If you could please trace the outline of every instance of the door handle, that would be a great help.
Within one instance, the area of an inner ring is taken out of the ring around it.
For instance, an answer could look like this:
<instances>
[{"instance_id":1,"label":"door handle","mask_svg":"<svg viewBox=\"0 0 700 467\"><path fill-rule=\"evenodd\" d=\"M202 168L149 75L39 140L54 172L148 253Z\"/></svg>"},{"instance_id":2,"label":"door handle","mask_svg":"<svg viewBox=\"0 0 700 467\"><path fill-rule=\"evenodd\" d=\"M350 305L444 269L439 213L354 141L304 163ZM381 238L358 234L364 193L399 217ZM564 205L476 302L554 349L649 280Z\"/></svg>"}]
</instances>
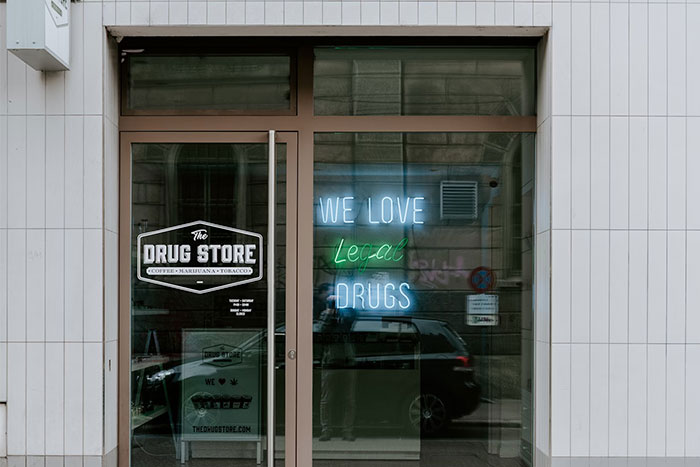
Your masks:
<instances>
[{"instance_id":1,"label":"door handle","mask_svg":"<svg viewBox=\"0 0 700 467\"><path fill-rule=\"evenodd\" d=\"M266 429L267 441L267 467L274 467L275 447L275 358L275 276L275 233L276 177L275 130L270 130L268 134L268 228L267 255L267 337L267 425Z\"/></svg>"}]
</instances>

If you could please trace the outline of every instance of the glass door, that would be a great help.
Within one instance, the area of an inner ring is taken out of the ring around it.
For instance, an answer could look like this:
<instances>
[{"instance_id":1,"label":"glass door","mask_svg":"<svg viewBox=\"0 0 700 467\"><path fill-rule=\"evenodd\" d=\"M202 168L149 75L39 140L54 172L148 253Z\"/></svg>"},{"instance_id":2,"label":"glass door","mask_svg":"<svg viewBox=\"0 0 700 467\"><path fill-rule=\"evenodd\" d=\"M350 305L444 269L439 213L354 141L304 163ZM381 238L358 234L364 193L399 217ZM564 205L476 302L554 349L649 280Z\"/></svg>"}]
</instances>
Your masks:
<instances>
[{"instance_id":1,"label":"glass door","mask_svg":"<svg viewBox=\"0 0 700 467\"><path fill-rule=\"evenodd\" d=\"M132 466L169 465L246 466L285 465L284 459L295 459L294 430L284 424L295 414L296 270L296 224L296 134L268 132L237 133L122 133L122 197L122 232L122 329L129 329L128 365L122 365L122 388L128 388L127 424L128 454Z\"/></svg>"}]
</instances>

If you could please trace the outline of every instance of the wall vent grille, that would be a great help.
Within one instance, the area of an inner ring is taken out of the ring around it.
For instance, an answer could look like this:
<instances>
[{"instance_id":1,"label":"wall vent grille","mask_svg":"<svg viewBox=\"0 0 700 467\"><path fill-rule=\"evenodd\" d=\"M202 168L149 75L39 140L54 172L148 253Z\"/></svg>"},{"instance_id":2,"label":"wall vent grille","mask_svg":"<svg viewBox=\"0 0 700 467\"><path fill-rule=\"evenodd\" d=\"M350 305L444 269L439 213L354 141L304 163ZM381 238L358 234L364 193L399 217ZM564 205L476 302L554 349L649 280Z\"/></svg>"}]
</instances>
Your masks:
<instances>
[{"instance_id":1,"label":"wall vent grille","mask_svg":"<svg viewBox=\"0 0 700 467\"><path fill-rule=\"evenodd\" d=\"M449 220L453 219L466 220L473 220L477 219L478 205L478 183L475 181L442 181L440 185L440 211L442 220Z\"/></svg>"}]
</instances>

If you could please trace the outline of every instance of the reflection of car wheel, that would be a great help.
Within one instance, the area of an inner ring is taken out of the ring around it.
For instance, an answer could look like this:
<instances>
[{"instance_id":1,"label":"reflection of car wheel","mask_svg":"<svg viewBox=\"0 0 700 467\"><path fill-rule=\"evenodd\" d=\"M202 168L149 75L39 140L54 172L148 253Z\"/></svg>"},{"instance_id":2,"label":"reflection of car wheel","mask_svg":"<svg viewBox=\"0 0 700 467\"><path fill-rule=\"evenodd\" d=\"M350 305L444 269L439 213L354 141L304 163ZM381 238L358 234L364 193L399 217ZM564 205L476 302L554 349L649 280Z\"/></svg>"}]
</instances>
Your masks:
<instances>
[{"instance_id":1,"label":"reflection of car wheel","mask_svg":"<svg viewBox=\"0 0 700 467\"><path fill-rule=\"evenodd\" d=\"M212 408L212 404L211 401L215 398L209 393L200 391L193 394L188 398L184 405L184 420L191 426L207 426L212 425L218 421L219 415L218 410Z\"/></svg>"},{"instance_id":2,"label":"reflection of car wheel","mask_svg":"<svg viewBox=\"0 0 700 467\"><path fill-rule=\"evenodd\" d=\"M419 430L422 435L430 436L438 433L445 429L449 421L448 416L447 408L443 400L437 395L430 393L424 393L414 398L409 405L409 420L414 429Z\"/></svg>"}]
</instances>

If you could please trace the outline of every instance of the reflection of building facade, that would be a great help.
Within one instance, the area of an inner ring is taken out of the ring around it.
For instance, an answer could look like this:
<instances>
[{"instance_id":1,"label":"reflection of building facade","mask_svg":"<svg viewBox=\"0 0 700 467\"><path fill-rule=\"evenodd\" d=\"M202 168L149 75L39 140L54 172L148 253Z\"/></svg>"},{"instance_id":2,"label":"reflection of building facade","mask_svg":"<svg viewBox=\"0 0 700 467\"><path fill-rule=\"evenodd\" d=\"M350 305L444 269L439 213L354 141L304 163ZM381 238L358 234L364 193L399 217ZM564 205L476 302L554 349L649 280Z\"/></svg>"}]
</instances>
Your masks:
<instances>
[{"instance_id":1,"label":"reflection of building facade","mask_svg":"<svg viewBox=\"0 0 700 467\"><path fill-rule=\"evenodd\" d=\"M0 43L0 357L0 467L53 462L114 465L254 465L276 457L277 465L322 467L345 461L367 465L457 465L468 460L477 466L568 465L570 458L699 458L700 406L693 396L700 388L694 365L700 358L696 259L700 249L693 177L700 169L689 135L700 128L700 95L692 84L699 80L700 5L688 3L333 1L86 0L71 4L69 71L36 71L11 52L4 30ZM65 0L46 17L63 28ZM0 4L0 25L7 27L12 0Z\"/></svg>"}]
</instances>

